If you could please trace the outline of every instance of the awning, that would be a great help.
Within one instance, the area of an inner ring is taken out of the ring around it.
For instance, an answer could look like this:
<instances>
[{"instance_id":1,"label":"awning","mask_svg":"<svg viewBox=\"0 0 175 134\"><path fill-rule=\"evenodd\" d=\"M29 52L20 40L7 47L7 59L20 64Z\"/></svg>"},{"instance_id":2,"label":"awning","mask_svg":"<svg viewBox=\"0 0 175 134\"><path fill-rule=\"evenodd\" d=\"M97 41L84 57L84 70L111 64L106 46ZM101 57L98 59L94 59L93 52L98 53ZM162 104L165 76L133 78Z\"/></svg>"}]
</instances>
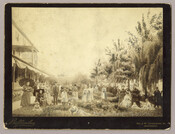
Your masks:
<instances>
[{"instance_id":1,"label":"awning","mask_svg":"<svg viewBox=\"0 0 175 134\"><path fill-rule=\"evenodd\" d=\"M34 46L30 46L18 45L12 45L13 50L19 51L22 52L32 52L33 51L38 52L38 51Z\"/></svg>"},{"instance_id":2,"label":"awning","mask_svg":"<svg viewBox=\"0 0 175 134\"><path fill-rule=\"evenodd\" d=\"M36 73L44 75L46 77L50 76L50 75L39 69L35 67L31 67L33 66L26 63L21 60L19 60L19 58L12 57L12 66L14 62L15 63L17 64L19 68L23 69L27 67L29 69L35 72Z\"/></svg>"}]
</instances>

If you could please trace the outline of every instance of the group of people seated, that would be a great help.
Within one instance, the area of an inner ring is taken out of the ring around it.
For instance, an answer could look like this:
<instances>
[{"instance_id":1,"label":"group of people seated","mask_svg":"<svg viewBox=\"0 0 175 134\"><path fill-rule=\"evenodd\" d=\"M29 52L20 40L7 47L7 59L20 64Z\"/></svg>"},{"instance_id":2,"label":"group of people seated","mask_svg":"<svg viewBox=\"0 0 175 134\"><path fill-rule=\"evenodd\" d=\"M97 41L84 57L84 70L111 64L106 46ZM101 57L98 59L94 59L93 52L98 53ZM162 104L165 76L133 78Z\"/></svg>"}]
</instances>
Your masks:
<instances>
[{"instance_id":1,"label":"group of people seated","mask_svg":"<svg viewBox=\"0 0 175 134\"><path fill-rule=\"evenodd\" d=\"M162 107L163 98L163 94L162 96L161 93L158 88L157 86L153 94L145 96L145 94L143 95L141 95L141 91L137 88L135 86L133 90L124 90L120 91L119 98L120 98L119 105L123 107L128 108L134 105L132 104L135 104L138 108L149 109L153 109L157 108Z\"/></svg>"},{"instance_id":2,"label":"group of people seated","mask_svg":"<svg viewBox=\"0 0 175 134\"><path fill-rule=\"evenodd\" d=\"M49 84L43 83L37 83L36 85L35 83L33 95L35 96L35 102L38 102L40 106L52 105L50 104L52 103L51 98L52 98L50 92L49 93L50 85Z\"/></svg>"}]
</instances>

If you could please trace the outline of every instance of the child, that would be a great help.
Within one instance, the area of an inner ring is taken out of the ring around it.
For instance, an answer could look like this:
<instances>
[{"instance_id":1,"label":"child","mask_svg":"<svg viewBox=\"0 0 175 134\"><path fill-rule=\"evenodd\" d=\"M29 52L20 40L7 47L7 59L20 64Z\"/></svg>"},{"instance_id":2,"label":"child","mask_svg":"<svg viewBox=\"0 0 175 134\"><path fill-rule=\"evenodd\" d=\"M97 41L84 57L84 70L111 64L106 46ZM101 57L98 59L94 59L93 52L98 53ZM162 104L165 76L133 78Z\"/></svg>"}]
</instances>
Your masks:
<instances>
[{"instance_id":1,"label":"child","mask_svg":"<svg viewBox=\"0 0 175 134\"><path fill-rule=\"evenodd\" d=\"M37 93L36 102L39 102L40 106L43 105L44 96L43 92L45 92L41 89L40 88L38 95Z\"/></svg>"},{"instance_id":2,"label":"child","mask_svg":"<svg viewBox=\"0 0 175 134\"><path fill-rule=\"evenodd\" d=\"M42 112L42 110L39 104L39 102L35 102L34 109L33 107L32 111Z\"/></svg>"},{"instance_id":3,"label":"child","mask_svg":"<svg viewBox=\"0 0 175 134\"><path fill-rule=\"evenodd\" d=\"M91 114L85 112L77 107L76 104L72 103L71 102L71 106L69 110L69 113L70 111L71 115L78 116L90 116Z\"/></svg>"}]
</instances>

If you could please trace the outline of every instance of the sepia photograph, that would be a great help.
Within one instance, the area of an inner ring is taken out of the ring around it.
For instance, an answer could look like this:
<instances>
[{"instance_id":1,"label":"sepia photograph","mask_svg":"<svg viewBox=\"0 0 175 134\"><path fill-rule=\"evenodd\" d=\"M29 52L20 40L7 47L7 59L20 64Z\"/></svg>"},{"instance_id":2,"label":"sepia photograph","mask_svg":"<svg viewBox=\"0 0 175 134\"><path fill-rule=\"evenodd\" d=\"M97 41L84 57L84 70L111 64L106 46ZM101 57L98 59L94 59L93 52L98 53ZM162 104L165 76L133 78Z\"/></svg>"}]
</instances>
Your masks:
<instances>
[{"instance_id":1,"label":"sepia photograph","mask_svg":"<svg viewBox=\"0 0 175 134\"><path fill-rule=\"evenodd\" d=\"M6 7L5 47L6 51L5 82L5 125L11 128L71 128L75 129L82 128L98 129L103 128L121 129L126 128L137 128L141 129L146 128L157 129L169 128L170 124L170 99L171 67L170 20L170 6L161 4L153 5L136 4L131 5L121 4L108 5L102 4L21 4L8 4Z\"/></svg>"},{"instance_id":2,"label":"sepia photograph","mask_svg":"<svg viewBox=\"0 0 175 134\"><path fill-rule=\"evenodd\" d=\"M12 112L13 116L52 116L56 117L65 116L119 116L143 117L145 116L158 117L162 116L163 87L163 13L162 8L112 8L108 9L102 8L94 8L90 9L86 8L30 8L12 7L12 66L13 70L12 93Z\"/></svg>"}]
</instances>

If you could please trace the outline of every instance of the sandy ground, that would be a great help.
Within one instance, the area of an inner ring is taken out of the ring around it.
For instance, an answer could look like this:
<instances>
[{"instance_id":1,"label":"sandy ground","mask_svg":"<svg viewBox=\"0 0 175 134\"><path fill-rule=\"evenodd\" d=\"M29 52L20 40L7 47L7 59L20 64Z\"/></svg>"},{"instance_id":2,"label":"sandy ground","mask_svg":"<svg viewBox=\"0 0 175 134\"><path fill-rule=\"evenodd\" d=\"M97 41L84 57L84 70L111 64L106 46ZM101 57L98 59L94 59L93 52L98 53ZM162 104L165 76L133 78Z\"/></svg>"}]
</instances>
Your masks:
<instances>
[{"instance_id":1,"label":"sandy ground","mask_svg":"<svg viewBox=\"0 0 175 134\"><path fill-rule=\"evenodd\" d=\"M20 107L21 100L19 100L12 103L12 111L16 110L21 108L21 105Z\"/></svg>"}]
</instances>

